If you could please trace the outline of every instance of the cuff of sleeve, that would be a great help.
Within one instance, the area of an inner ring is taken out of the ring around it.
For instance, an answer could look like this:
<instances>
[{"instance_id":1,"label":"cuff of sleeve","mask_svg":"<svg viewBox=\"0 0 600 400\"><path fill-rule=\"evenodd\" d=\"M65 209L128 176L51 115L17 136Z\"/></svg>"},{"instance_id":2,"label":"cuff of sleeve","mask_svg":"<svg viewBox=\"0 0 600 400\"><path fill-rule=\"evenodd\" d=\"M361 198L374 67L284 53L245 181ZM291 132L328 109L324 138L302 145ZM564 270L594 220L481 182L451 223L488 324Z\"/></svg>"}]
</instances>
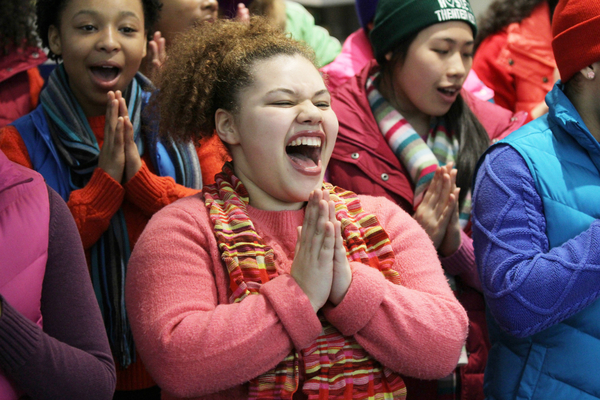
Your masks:
<instances>
[{"instance_id":1,"label":"cuff of sleeve","mask_svg":"<svg viewBox=\"0 0 600 400\"><path fill-rule=\"evenodd\" d=\"M161 198L165 193L165 189L161 179L165 179L154 175L149 169L144 161L142 159L142 166L138 172L126 183L124 185L126 192L126 196L128 200L146 210L152 210L157 202L157 199Z\"/></svg>"},{"instance_id":2,"label":"cuff of sleeve","mask_svg":"<svg viewBox=\"0 0 600 400\"><path fill-rule=\"evenodd\" d=\"M306 295L295 281L291 275L282 275L261 286L260 293L266 297L277 314L294 344L295 348L299 350L308 347L320 334L322 330L322 326L312 307L311 303Z\"/></svg>"},{"instance_id":3,"label":"cuff of sleeve","mask_svg":"<svg viewBox=\"0 0 600 400\"><path fill-rule=\"evenodd\" d=\"M382 303L387 291L387 281L381 272L374 268L359 263L351 262L352 274L352 281L347 293L341 303L334 307L330 302L322 309L327 320L339 330L343 335L348 336L354 335L366 325L376 313Z\"/></svg>"},{"instance_id":4,"label":"cuff of sleeve","mask_svg":"<svg viewBox=\"0 0 600 400\"><path fill-rule=\"evenodd\" d=\"M470 273L470 267L475 265L475 258L472 239L465 233L461 231L461 245L453 254L447 257L440 257L441 263L445 271L452 275L457 275L465 273Z\"/></svg>"},{"instance_id":5,"label":"cuff of sleeve","mask_svg":"<svg viewBox=\"0 0 600 400\"><path fill-rule=\"evenodd\" d=\"M90 180L83 190L82 194L83 202L90 205L94 210L107 210L107 214L111 216L119 209L123 200L125 192L120 183L114 180L110 175L100 168L96 168Z\"/></svg>"},{"instance_id":6,"label":"cuff of sleeve","mask_svg":"<svg viewBox=\"0 0 600 400\"><path fill-rule=\"evenodd\" d=\"M24 365L34 352L36 347L36 343L40 341L41 333L41 329L17 311L2 297L2 314L0 318L0 365L3 370L9 372L15 371Z\"/></svg>"}]
</instances>

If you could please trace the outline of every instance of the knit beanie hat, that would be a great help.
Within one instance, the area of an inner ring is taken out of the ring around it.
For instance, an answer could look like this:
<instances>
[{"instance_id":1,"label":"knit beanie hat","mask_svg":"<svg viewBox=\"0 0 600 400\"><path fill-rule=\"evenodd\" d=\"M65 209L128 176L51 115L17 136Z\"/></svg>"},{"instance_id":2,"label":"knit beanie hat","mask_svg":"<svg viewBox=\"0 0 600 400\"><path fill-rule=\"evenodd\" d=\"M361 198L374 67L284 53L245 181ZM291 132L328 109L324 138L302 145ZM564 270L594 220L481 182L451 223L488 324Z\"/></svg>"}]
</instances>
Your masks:
<instances>
[{"instance_id":1,"label":"knit beanie hat","mask_svg":"<svg viewBox=\"0 0 600 400\"><path fill-rule=\"evenodd\" d=\"M451 21L464 21L472 28L474 38L477 30L476 20L468 0L380 0L375 15L374 26L369 37L374 50L375 58L381 63L389 51L393 49L407 37L424 29L433 24Z\"/></svg>"},{"instance_id":2,"label":"knit beanie hat","mask_svg":"<svg viewBox=\"0 0 600 400\"><path fill-rule=\"evenodd\" d=\"M366 29L368 23L374 20L375 13L378 2L378 0L356 0L355 3L356 10L359 21L363 29Z\"/></svg>"},{"instance_id":3,"label":"knit beanie hat","mask_svg":"<svg viewBox=\"0 0 600 400\"><path fill-rule=\"evenodd\" d=\"M600 1L594 0L560 0L554 11L552 26L553 39L552 43L555 59L563 82L567 82L580 70L600 60Z\"/></svg>"}]
</instances>

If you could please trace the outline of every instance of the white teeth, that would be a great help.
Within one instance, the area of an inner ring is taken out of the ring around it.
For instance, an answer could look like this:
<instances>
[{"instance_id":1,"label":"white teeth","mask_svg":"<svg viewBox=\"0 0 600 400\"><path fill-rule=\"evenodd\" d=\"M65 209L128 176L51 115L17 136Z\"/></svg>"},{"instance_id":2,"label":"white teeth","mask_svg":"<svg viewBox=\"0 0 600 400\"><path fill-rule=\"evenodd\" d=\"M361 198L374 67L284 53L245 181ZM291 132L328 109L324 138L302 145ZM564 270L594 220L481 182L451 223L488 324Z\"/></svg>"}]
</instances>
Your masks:
<instances>
[{"instance_id":1,"label":"white teeth","mask_svg":"<svg viewBox=\"0 0 600 400\"><path fill-rule=\"evenodd\" d=\"M300 137L302 138L298 138L291 142L288 146L296 146L305 145L313 147L320 147L321 145L321 138L313 137Z\"/></svg>"}]
</instances>

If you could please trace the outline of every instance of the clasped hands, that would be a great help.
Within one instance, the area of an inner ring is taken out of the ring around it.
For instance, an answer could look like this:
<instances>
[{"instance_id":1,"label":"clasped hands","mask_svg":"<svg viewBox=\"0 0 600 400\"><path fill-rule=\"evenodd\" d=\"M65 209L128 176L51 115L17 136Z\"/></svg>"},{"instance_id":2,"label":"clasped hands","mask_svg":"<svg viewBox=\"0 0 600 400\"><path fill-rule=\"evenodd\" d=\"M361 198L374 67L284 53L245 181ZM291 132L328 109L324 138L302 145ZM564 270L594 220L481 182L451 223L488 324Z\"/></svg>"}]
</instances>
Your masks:
<instances>
[{"instance_id":1,"label":"clasped hands","mask_svg":"<svg viewBox=\"0 0 600 400\"><path fill-rule=\"evenodd\" d=\"M106 114L104 133L104 141L99 156L98 163L98 167L102 169L116 181L120 183L126 183L138 172L142 165L142 163L137 146L134 140L133 126L129 118L126 102L120 91L109 91L107 95L108 99Z\"/></svg>"},{"instance_id":2,"label":"clasped hands","mask_svg":"<svg viewBox=\"0 0 600 400\"><path fill-rule=\"evenodd\" d=\"M307 203L303 225L298 228L298 237L296 245L294 258L291 269L291 275L309 298L315 312L324 306L327 301L337 306L343 299L352 281L352 274L341 232L341 222L335 218L335 203L330 199L328 190L314 190L310 195Z\"/></svg>"},{"instance_id":3,"label":"clasped hands","mask_svg":"<svg viewBox=\"0 0 600 400\"><path fill-rule=\"evenodd\" d=\"M416 210L413 217L427 233L432 241L434 246L442 256L446 257L451 255L461 246L461 229L459 219L459 208L458 201L460 189L456 185L456 178L457 170L453 168L453 163L449 163L444 166L438 167L430 184L423 197L422 201Z\"/></svg>"}]
</instances>

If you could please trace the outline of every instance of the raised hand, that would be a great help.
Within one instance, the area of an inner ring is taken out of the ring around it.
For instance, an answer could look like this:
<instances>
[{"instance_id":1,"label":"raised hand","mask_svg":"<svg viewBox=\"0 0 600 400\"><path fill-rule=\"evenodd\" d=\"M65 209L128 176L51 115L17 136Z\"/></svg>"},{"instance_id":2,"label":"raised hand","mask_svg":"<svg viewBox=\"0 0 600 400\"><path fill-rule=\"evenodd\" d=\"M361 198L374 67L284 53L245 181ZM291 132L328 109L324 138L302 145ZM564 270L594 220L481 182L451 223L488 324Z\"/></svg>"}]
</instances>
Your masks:
<instances>
[{"instance_id":1,"label":"raised hand","mask_svg":"<svg viewBox=\"0 0 600 400\"><path fill-rule=\"evenodd\" d=\"M341 222L336 219L335 212L335 203L329 199L329 191L323 191L324 200L328 201L329 213L329 221L333 224L335 241L333 267L333 277L331 291L329 298L329 300L332 304L337 305L343 300L349 288L352 278L352 273L349 262L347 258L343 237L341 233Z\"/></svg>"},{"instance_id":2,"label":"raised hand","mask_svg":"<svg viewBox=\"0 0 600 400\"><path fill-rule=\"evenodd\" d=\"M147 57L150 62L150 68L149 66L151 76L163 65L166 60L166 40L162 36L160 31L156 31L153 36L152 40L148 41L148 52Z\"/></svg>"},{"instance_id":3,"label":"raised hand","mask_svg":"<svg viewBox=\"0 0 600 400\"><path fill-rule=\"evenodd\" d=\"M235 19L239 22L248 23L250 20L250 16L248 8L246 7L244 3L239 3L237 6L236 15Z\"/></svg>"},{"instance_id":4,"label":"raised hand","mask_svg":"<svg viewBox=\"0 0 600 400\"><path fill-rule=\"evenodd\" d=\"M119 107L120 113L124 120L124 133L123 138L124 142L125 166L123 183L127 182L138 172L142 165L142 163L137 146L134 139L134 135L133 126L129 118L125 100L119 95Z\"/></svg>"},{"instance_id":5,"label":"raised hand","mask_svg":"<svg viewBox=\"0 0 600 400\"><path fill-rule=\"evenodd\" d=\"M119 101L115 92L109 91L107 95L108 100L107 105L104 133L104 142L99 154L98 166L108 174L116 181L121 183L124 171L125 163L124 128L125 121L123 117L119 116ZM120 91L117 91L119 97L121 97Z\"/></svg>"},{"instance_id":6,"label":"raised hand","mask_svg":"<svg viewBox=\"0 0 600 400\"><path fill-rule=\"evenodd\" d=\"M428 234L433 243L435 248L439 248L446 234L447 229L455 209L458 198L455 194L455 189L456 170L453 170L453 164L449 162L446 166L438 167L421 203L415 212L414 218Z\"/></svg>"},{"instance_id":7,"label":"raised hand","mask_svg":"<svg viewBox=\"0 0 600 400\"><path fill-rule=\"evenodd\" d=\"M327 301L332 288L334 255L336 242L334 225L329 218L329 203L323 199L323 194L321 190L316 190L311 193L306 207L304 221L302 227L298 227L298 239L295 250L295 254L291 269L291 274L309 299L316 313Z\"/></svg>"},{"instance_id":8,"label":"raised hand","mask_svg":"<svg viewBox=\"0 0 600 400\"><path fill-rule=\"evenodd\" d=\"M459 248L462 242L461 235L461 230L459 216L460 211L458 201L460 192L460 188L457 188L456 183L456 170L450 170L452 186L450 197L450 200L454 203L454 209L452 212L450 220L448 223L445 235L438 249L439 253L443 256L450 256Z\"/></svg>"}]
</instances>

